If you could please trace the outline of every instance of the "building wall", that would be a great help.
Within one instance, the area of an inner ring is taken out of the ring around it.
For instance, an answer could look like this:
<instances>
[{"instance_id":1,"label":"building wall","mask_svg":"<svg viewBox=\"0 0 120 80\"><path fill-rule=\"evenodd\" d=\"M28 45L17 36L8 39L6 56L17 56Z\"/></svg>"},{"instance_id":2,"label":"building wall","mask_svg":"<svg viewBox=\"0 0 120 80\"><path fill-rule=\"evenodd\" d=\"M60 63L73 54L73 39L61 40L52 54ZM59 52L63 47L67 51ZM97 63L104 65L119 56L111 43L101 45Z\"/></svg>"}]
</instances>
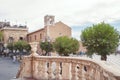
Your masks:
<instances>
[{"instance_id":1,"label":"building wall","mask_svg":"<svg viewBox=\"0 0 120 80\"><path fill-rule=\"evenodd\" d=\"M54 40L58 37L62 36L66 36L71 37L71 28L63 23L61 22L59 22L54 25L49 26L49 35L51 40Z\"/></svg>"},{"instance_id":2,"label":"building wall","mask_svg":"<svg viewBox=\"0 0 120 80\"><path fill-rule=\"evenodd\" d=\"M79 46L80 44L78 52L85 52L83 53L87 52L86 46L85 48L80 40L79 42Z\"/></svg>"},{"instance_id":3,"label":"building wall","mask_svg":"<svg viewBox=\"0 0 120 80\"><path fill-rule=\"evenodd\" d=\"M26 37L28 33L28 29L26 28L9 28L5 27L7 28L2 28L1 31L3 32L4 38L4 43L7 44L8 42L9 37L13 37L14 41L15 42L19 40L21 36L25 41L26 39Z\"/></svg>"},{"instance_id":4,"label":"building wall","mask_svg":"<svg viewBox=\"0 0 120 80\"><path fill-rule=\"evenodd\" d=\"M34 32L30 33L27 35L27 39L29 43L34 42L38 42L42 41L45 37L45 30L43 29L39 29L41 30L38 30Z\"/></svg>"},{"instance_id":5,"label":"building wall","mask_svg":"<svg viewBox=\"0 0 120 80\"><path fill-rule=\"evenodd\" d=\"M34 32L28 34L27 36L28 42L40 42L41 40L45 40L45 37L46 39L49 35L50 40L53 41L58 37L61 36L66 36L71 37L71 28L64 24L65 23L59 22L57 23L53 24L55 25L46 26L43 28ZM48 36L47 34L48 31ZM41 34L41 38L40 36Z\"/></svg>"}]
</instances>

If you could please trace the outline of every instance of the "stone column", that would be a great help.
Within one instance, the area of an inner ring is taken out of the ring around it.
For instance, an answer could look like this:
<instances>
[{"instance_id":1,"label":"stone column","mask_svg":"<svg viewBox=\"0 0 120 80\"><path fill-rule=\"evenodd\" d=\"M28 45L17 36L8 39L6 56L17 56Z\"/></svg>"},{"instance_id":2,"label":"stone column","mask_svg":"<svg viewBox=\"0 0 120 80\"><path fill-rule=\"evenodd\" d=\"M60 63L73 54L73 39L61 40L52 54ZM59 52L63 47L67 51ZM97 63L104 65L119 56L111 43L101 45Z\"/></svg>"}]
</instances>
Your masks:
<instances>
[{"instance_id":1,"label":"stone column","mask_svg":"<svg viewBox=\"0 0 120 80\"><path fill-rule=\"evenodd\" d=\"M81 64L79 64L79 68L77 74L78 80L82 80L83 76L81 75L83 75L82 70L83 72L83 65Z\"/></svg>"},{"instance_id":2,"label":"stone column","mask_svg":"<svg viewBox=\"0 0 120 80\"><path fill-rule=\"evenodd\" d=\"M40 79L46 79L46 75L45 72L46 74L45 68L45 64L46 66L45 61L39 61L38 68L38 76L37 74L39 80Z\"/></svg>"},{"instance_id":3,"label":"stone column","mask_svg":"<svg viewBox=\"0 0 120 80\"><path fill-rule=\"evenodd\" d=\"M35 69L36 65L34 64L36 64L35 57L39 55L36 53L37 49L37 44L39 43L35 42L31 42L33 43L30 43L31 47L31 50L32 52L29 57L31 57L31 72L32 76L30 77L34 78L35 73Z\"/></svg>"},{"instance_id":4,"label":"stone column","mask_svg":"<svg viewBox=\"0 0 120 80\"><path fill-rule=\"evenodd\" d=\"M70 63L66 63L65 61L63 62L62 63L62 69L61 67L62 73L62 79L65 80L69 80L70 78L70 72L71 74L70 70L70 66L71 68Z\"/></svg>"},{"instance_id":5,"label":"stone column","mask_svg":"<svg viewBox=\"0 0 120 80\"><path fill-rule=\"evenodd\" d=\"M88 80L92 80L92 74L91 76L92 72L92 66L88 66L88 74L87 72L88 76Z\"/></svg>"},{"instance_id":6,"label":"stone column","mask_svg":"<svg viewBox=\"0 0 120 80\"><path fill-rule=\"evenodd\" d=\"M38 68L39 62L35 59L38 57L33 57L33 65L32 63L33 69L33 78L37 78L38 76L37 77L38 72Z\"/></svg>"},{"instance_id":7,"label":"stone column","mask_svg":"<svg viewBox=\"0 0 120 80\"><path fill-rule=\"evenodd\" d=\"M52 62L50 60L48 70L48 80L51 80L52 78Z\"/></svg>"},{"instance_id":8,"label":"stone column","mask_svg":"<svg viewBox=\"0 0 120 80\"><path fill-rule=\"evenodd\" d=\"M72 63L71 69L72 79L70 80L76 80L76 64L74 63Z\"/></svg>"},{"instance_id":9,"label":"stone column","mask_svg":"<svg viewBox=\"0 0 120 80\"><path fill-rule=\"evenodd\" d=\"M100 80L103 80L104 75L103 77L103 71L100 71Z\"/></svg>"},{"instance_id":10,"label":"stone column","mask_svg":"<svg viewBox=\"0 0 120 80\"><path fill-rule=\"evenodd\" d=\"M32 42L31 44L30 42L32 54L31 52L30 56L38 56L37 52L36 54L38 42Z\"/></svg>"},{"instance_id":11,"label":"stone column","mask_svg":"<svg viewBox=\"0 0 120 80\"><path fill-rule=\"evenodd\" d=\"M91 80L91 66L87 65L89 66L86 66L87 69L86 74L86 78L87 80Z\"/></svg>"},{"instance_id":12,"label":"stone column","mask_svg":"<svg viewBox=\"0 0 120 80\"><path fill-rule=\"evenodd\" d=\"M55 79L58 80L60 79L60 62L56 62L56 74Z\"/></svg>"},{"instance_id":13,"label":"stone column","mask_svg":"<svg viewBox=\"0 0 120 80\"><path fill-rule=\"evenodd\" d=\"M91 76L93 76L93 80L96 80L97 78L97 73L96 75L97 71L94 67L93 71L93 75Z\"/></svg>"}]
</instances>

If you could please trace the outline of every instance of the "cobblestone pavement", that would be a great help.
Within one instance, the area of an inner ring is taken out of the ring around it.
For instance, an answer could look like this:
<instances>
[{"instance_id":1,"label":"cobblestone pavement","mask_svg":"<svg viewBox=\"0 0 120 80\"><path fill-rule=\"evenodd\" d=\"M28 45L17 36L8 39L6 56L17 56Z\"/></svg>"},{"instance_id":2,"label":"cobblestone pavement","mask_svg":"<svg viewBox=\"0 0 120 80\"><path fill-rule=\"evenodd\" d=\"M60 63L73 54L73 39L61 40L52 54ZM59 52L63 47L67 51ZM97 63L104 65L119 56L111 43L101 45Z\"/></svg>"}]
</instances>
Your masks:
<instances>
[{"instance_id":1,"label":"cobblestone pavement","mask_svg":"<svg viewBox=\"0 0 120 80\"><path fill-rule=\"evenodd\" d=\"M19 67L19 62L15 61L17 62L13 63L12 59L8 57L0 57L0 80L9 80L13 79L16 75Z\"/></svg>"}]
</instances>

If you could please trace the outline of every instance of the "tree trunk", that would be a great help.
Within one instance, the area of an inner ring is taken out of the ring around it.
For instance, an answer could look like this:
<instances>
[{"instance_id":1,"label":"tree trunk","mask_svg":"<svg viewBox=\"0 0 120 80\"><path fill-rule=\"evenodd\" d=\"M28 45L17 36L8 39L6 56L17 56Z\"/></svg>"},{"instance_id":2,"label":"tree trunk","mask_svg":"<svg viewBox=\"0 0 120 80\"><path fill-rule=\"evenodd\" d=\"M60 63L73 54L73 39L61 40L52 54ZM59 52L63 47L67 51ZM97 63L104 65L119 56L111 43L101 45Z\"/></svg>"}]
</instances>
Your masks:
<instances>
[{"instance_id":1,"label":"tree trunk","mask_svg":"<svg viewBox=\"0 0 120 80\"><path fill-rule=\"evenodd\" d=\"M48 52L47 53L46 51L45 56L47 56Z\"/></svg>"},{"instance_id":2,"label":"tree trunk","mask_svg":"<svg viewBox=\"0 0 120 80\"><path fill-rule=\"evenodd\" d=\"M101 60L102 60L106 61L107 59L107 55L101 55Z\"/></svg>"}]
</instances>

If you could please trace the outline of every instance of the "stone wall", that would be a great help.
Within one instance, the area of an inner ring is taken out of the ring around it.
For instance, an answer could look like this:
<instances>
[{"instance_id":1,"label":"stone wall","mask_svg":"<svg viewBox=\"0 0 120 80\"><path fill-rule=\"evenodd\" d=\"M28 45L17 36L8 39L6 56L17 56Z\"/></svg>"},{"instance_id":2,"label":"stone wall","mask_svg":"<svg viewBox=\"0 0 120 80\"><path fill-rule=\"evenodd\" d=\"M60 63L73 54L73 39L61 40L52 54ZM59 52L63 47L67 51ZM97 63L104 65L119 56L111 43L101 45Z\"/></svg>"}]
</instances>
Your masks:
<instances>
[{"instance_id":1,"label":"stone wall","mask_svg":"<svg viewBox=\"0 0 120 80\"><path fill-rule=\"evenodd\" d=\"M97 62L87 58L86 59L81 57L78 58L74 57L59 57L43 56L39 56L35 55L33 56L27 56L23 57L23 60L21 64L20 70L18 71L17 78L26 78L30 77L40 80L40 79L44 79L47 80L45 79L53 80L51 79L60 80L60 79L63 80L67 80L65 79L72 80L120 80L120 72L116 71L115 68L111 67L107 65L103 62Z\"/></svg>"}]
</instances>

